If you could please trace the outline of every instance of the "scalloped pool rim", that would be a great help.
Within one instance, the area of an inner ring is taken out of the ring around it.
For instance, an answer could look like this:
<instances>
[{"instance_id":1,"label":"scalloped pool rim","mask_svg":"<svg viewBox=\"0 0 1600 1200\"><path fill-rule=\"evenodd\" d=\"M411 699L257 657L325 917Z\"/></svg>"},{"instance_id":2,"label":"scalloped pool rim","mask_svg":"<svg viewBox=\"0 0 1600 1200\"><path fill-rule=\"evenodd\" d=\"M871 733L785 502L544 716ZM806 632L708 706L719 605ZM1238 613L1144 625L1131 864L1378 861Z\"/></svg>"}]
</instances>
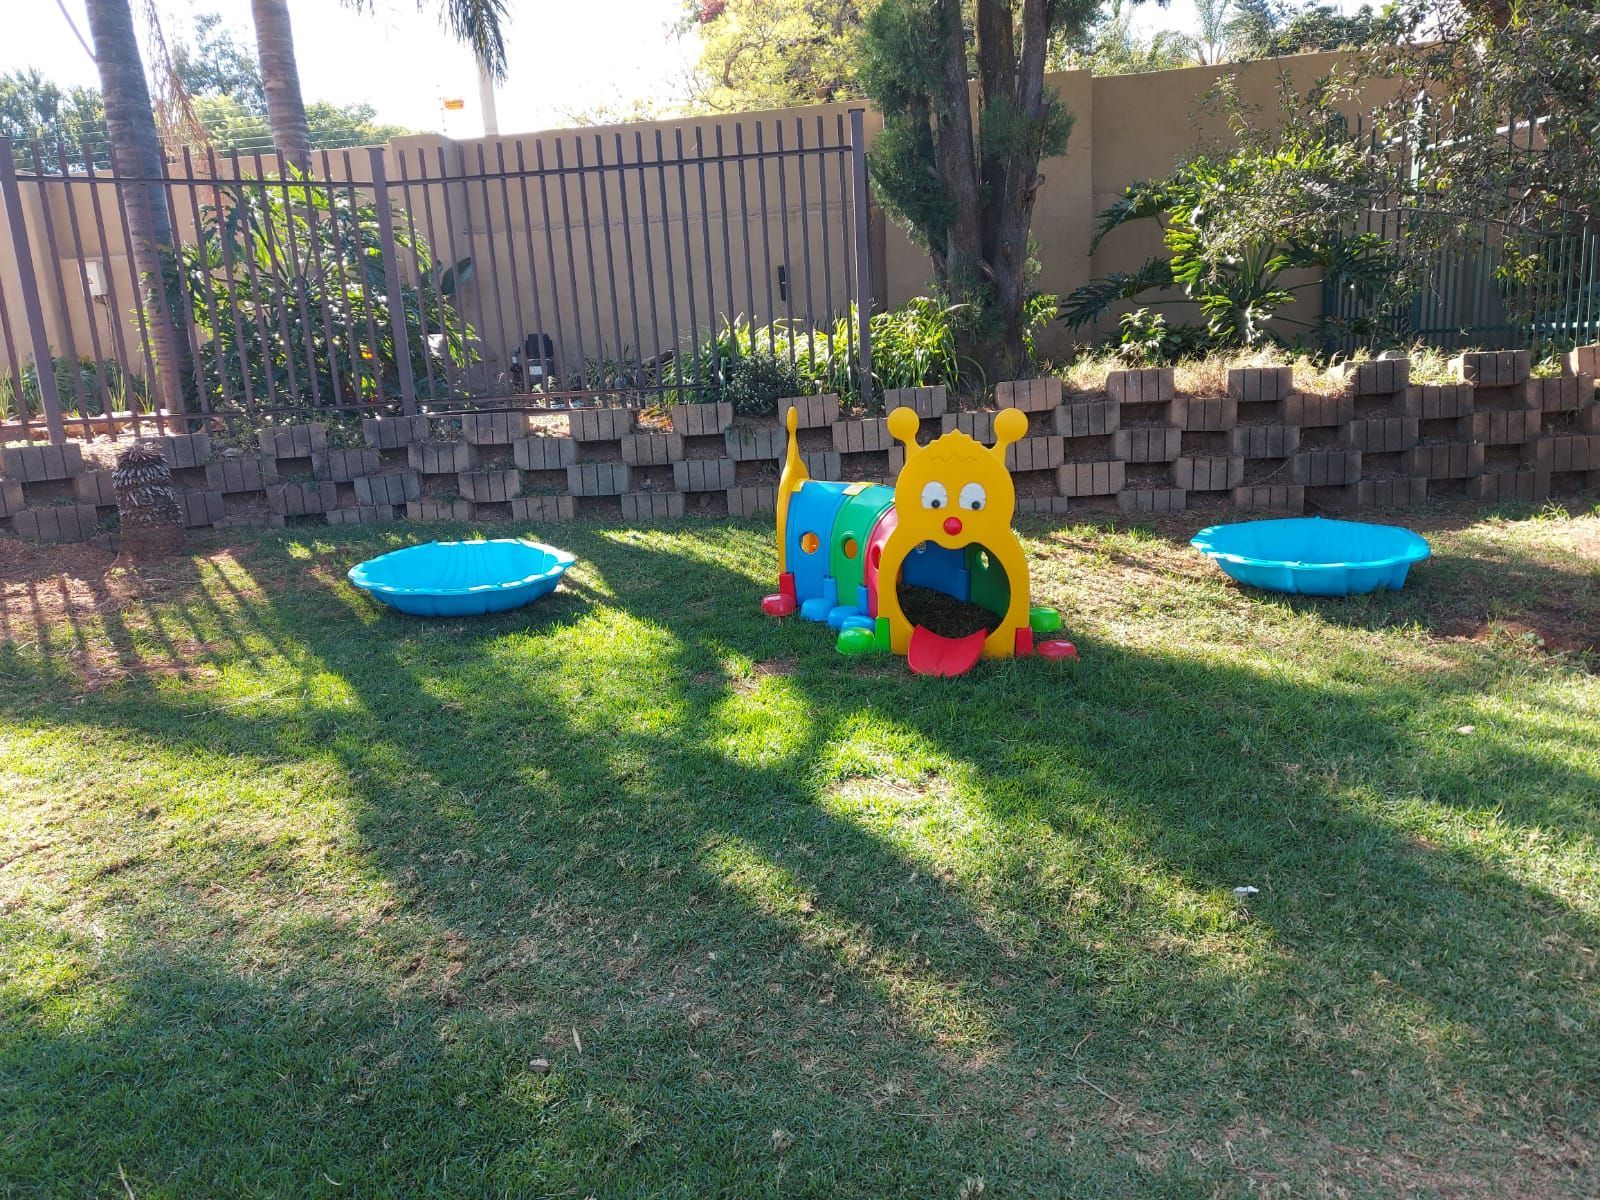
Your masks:
<instances>
[{"instance_id":1,"label":"scalloped pool rim","mask_svg":"<svg viewBox=\"0 0 1600 1200\"><path fill-rule=\"evenodd\" d=\"M1341 596L1369 593L1381 589L1398 590L1404 585L1411 566L1431 557L1431 547L1421 535L1403 526L1315 517L1299 517L1219 524L1202 529L1189 541L1235 581L1262 589L1302 595ZM1380 531L1397 546L1395 553L1359 560L1321 561L1243 554L1226 548L1227 531L1260 526L1293 527L1304 536L1324 525Z\"/></svg>"}]
</instances>

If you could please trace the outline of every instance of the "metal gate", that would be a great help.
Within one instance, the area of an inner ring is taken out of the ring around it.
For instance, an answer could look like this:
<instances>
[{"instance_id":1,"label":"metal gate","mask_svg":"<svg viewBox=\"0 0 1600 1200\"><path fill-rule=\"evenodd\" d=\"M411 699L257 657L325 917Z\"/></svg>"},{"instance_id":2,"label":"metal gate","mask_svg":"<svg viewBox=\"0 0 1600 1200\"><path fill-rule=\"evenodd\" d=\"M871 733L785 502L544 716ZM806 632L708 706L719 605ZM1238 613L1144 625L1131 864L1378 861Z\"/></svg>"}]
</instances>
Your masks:
<instances>
[{"instance_id":1,"label":"metal gate","mask_svg":"<svg viewBox=\"0 0 1600 1200\"><path fill-rule=\"evenodd\" d=\"M274 155L183 151L159 179L131 178L89 154L36 145L0 147L0 195L13 268L0 269L0 430L8 440L180 429L200 416L249 426L384 411L409 414L587 404L649 405L720 397L734 363L753 353L767 354L854 391L871 379L871 278L863 109L448 143L438 139L403 139L387 147L317 152L304 173ZM174 234L154 274L136 269L129 213L142 202L162 211Z\"/></svg>"}]
</instances>

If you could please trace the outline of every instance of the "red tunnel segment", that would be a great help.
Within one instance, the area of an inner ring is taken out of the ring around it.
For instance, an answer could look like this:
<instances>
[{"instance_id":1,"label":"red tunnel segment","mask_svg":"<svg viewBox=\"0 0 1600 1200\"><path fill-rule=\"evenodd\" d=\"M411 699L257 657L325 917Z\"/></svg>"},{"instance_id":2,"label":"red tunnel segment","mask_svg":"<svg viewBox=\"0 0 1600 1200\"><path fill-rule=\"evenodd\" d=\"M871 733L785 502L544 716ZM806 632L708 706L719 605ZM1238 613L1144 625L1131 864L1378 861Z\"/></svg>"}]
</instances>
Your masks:
<instances>
[{"instance_id":1,"label":"red tunnel segment","mask_svg":"<svg viewBox=\"0 0 1600 1200\"><path fill-rule=\"evenodd\" d=\"M865 551L865 574L864 579L868 594L868 615L875 618L879 615L879 569L883 548L898 523L897 509L892 505L878 518L866 542Z\"/></svg>"}]
</instances>

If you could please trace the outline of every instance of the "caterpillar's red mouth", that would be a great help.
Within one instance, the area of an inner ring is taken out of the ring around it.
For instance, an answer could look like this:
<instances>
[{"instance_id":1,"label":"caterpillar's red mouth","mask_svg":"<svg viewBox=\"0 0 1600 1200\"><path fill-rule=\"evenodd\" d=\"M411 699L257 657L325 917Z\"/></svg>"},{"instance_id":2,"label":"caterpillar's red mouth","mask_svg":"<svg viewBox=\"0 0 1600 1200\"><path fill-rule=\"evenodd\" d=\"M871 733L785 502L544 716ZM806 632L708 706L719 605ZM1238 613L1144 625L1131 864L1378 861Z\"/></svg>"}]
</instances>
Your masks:
<instances>
[{"instance_id":1,"label":"caterpillar's red mouth","mask_svg":"<svg viewBox=\"0 0 1600 1200\"><path fill-rule=\"evenodd\" d=\"M960 638L943 637L920 624L914 628L908 647L907 660L909 668L916 674L943 676L960 675L971 669L981 657L987 636L986 630L979 630Z\"/></svg>"}]
</instances>

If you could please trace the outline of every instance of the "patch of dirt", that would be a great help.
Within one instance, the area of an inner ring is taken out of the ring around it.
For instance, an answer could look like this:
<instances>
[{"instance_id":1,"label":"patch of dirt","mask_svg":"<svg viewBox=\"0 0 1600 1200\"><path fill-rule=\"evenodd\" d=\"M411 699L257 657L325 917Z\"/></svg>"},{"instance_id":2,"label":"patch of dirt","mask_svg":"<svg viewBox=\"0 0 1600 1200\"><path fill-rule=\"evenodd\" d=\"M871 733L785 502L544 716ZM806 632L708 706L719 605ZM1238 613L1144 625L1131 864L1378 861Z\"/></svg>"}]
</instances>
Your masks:
<instances>
[{"instance_id":1,"label":"patch of dirt","mask_svg":"<svg viewBox=\"0 0 1600 1200\"><path fill-rule=\"evenodd\" d=\"M739 694L748 694L756 690L764 679L771 677L785 677L793 674L797 666L797 659L785 659L763 660L753 663L749 674L729 679L720 672L712 671L701 672L693 676L693 682L712 685L726 682L730 689Z\"/></svg>"},{"instance_id":2,"label":"patch of dirt","mask_svg":"<svg viewBox=\"0 0 1600 1200\"><path fill-rule=\"evenodd\" d=\"M1520 645L1530 650L1543 650L1551 653L1600 656L1600 628L1568 610L1536 608L1523 613L1523 619L1480 621L1458 618L1444 619L1432 627L1436 635L1454 640L1465 640L1487 645L1496 644Z\"/></svg>"},{"instance_id":3,"label":"patch of dirt","mask_svg":"<svg viewBox=\"0 0 1600 1200\"><path fill-rule=\"evenodd\" d=\"M70 671L85 692L134 676L169 675L187 680L211 678L215 673L205 660L221 649L152 614L154 604L202 590L207 576L220 577L241 552L208 545L189 554L137 568L113 567L115 555L101 543L42 546L0 537L0 641L17 648L32 648Z\"/></svg>"}]
</instances>

